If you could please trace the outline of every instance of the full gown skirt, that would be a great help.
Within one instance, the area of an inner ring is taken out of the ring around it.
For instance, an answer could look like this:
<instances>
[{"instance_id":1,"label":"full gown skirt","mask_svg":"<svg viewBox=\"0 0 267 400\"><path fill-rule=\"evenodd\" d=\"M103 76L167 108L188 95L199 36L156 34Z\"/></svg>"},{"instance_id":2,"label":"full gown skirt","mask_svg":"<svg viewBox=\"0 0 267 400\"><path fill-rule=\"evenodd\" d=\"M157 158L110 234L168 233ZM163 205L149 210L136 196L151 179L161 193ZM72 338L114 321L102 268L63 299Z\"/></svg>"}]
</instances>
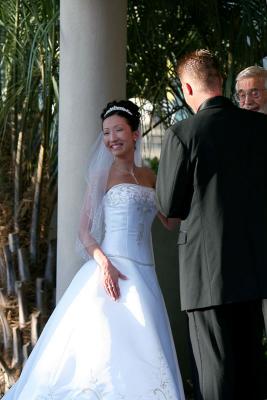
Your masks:
<instances>
[{"instance_id":1,"label":"full gown skirt","mask_svg":"<svg viewBox=\"0 0 267 400\"><path fill-rule=\"evenodd\" d=\"M155 271L151 238L151 225L156 213L154 189L132 184L120 184L112 187L104 197L105 227L105 237L101 246L112 262L128 279L119 281L121 296L118 301L113 301L106 293L101 283L100 269L93 259L85 263L76 275L49 319L23 370L19 379L2 399L7 400L184 400L184 393L166 309Z\"/></svg>"}]
</instances>

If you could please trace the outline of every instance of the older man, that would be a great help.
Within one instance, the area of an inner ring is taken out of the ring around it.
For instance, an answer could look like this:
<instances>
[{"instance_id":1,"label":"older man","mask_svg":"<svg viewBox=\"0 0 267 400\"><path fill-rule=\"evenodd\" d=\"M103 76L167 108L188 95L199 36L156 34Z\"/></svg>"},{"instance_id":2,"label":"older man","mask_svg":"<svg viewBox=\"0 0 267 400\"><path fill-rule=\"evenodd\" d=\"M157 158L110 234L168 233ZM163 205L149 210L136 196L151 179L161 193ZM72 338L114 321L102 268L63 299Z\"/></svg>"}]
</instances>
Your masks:
<instances>
[{"instance_id":1,"label":"older man","mask_svg":"<svg viewBox=\"0 0 267 400\"><path fill-rule=\"evenodd\" d=\"M236 80L236 92L235 97L240 107L249 110L261 112L267 115L267 70L259 66L250 66L243 70L237 75Z\"/></svg>"}]
</instances>

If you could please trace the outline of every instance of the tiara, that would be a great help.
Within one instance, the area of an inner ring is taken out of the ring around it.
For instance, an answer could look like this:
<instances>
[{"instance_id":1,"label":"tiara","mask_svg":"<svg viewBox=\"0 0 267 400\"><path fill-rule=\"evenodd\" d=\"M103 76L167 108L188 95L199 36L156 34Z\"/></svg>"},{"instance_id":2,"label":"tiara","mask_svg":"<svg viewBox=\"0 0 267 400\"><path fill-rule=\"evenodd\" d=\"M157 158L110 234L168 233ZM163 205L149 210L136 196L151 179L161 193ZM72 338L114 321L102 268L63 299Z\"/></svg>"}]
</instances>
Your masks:
<instances>
[{"instance_id":1,"label":"tiara","mask_svg":"<svg viewBox=\"0 0 267 400\"><path fill-rule=\"evenodd\" d=\"M123 107L119 106L112 106L112 107L108 109L104 115L104 117L108 114L113 111L123 111L131 115L133 115L131 111Z\"/></svg>"}]
</instances>

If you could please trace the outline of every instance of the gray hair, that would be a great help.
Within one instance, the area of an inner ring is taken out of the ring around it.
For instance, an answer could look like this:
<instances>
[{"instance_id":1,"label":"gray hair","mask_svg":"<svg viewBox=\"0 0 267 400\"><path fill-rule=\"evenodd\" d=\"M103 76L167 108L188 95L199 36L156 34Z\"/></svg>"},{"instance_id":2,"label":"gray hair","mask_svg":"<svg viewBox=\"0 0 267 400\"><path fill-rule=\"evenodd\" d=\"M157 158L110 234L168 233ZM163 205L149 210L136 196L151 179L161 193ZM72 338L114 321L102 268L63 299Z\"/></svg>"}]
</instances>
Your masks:
<instances>
[{"instance_id":1,"label":"gray hair","mask_svg":"<svg viewBox=\"0 0 267 400\"><path fill-rule=\"evenodd\" d=\"M256 77L265 79L265 86L267 89L267 71L265 68L258 66L254 65L256 66L250 66L246 68L239 73L236 78L236 91L237 89L237 83L243 79L248 78Z\"/></svg>"}]
</instances>

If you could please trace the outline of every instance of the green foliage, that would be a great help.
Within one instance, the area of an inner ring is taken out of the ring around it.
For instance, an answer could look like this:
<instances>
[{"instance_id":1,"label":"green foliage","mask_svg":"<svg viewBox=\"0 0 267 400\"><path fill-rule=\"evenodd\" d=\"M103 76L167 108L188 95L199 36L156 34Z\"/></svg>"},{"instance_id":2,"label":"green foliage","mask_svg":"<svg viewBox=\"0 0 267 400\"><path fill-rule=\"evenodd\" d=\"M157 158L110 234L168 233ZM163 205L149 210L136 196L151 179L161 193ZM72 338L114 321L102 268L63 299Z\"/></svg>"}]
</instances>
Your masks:
<instances>
[{"instance_id":1,"label":"green foliage","mask_svg":"<svg viewBox=\"0 0 267 400\"><path fill-rule=\"evenodd\" d=\"M215 52L221 63L222 70L226 78L225 83L225 94L230 97L234 87L234 78L240 70L249 65L260 64L263 57L267 55L267 5L265 0L156 0L152 3L148 0L128 0L128 46L127 93L128 97L139 97L150 101L153 106L153 113L168 125L173 122L173 117L179 110L183 110L187 115L190 111L185 104L175 72L176 61L183 53L200 48L208 48Z\"/></svg>"},{"instance_id":2,"label":"green foliage","mask_svg":"<svg viewBox=\"0 0 267 400\"><path fill-rule=\"evenodd\" d=\"M25 234L25 241L32 244L36 251L38 236L45 238L50 218L56 199L58 103L59 40L59 0L11 0L0 3L0 57L1 61L0 84L0 158L9 159L9 163L1 166L1 171L9 180L9 184L13 186L12 202L14 210L12 222L13 230L31 233L31 237Z\"/></svg>"},{"instance_id":3,"label":"green foliage","mask_svg":"<svg viewBox=\"0 0 267 400\"><path fill-rule=\"evenodd\" d=\"M185 105L177 81L175 73L175 62L177 57L188 47L190 43L196 40L195 33L188 28L190 25L190 18L184 11L184 7L176 2L170 1L157 1L153 2L153 8L147 0L138 1L130 0L128 4L128 62L127 97L140 97L151 102L154 108L153 112L157 115L160 115L168 124L171 118L172 112L180 109L180 107Z\"/></svg>"},{"instance_id":4,"label":"green foliage","mask_svg":"<svg viewBox=\"0 0 267 400\"><path fill-rule=\"evenodd\" d=\"M146 159L145 161L145 164L151 168L155 173L156 174L158 173L159 161L158 157L154 157L150 159Z\"/></svg>"}]
</instances>

